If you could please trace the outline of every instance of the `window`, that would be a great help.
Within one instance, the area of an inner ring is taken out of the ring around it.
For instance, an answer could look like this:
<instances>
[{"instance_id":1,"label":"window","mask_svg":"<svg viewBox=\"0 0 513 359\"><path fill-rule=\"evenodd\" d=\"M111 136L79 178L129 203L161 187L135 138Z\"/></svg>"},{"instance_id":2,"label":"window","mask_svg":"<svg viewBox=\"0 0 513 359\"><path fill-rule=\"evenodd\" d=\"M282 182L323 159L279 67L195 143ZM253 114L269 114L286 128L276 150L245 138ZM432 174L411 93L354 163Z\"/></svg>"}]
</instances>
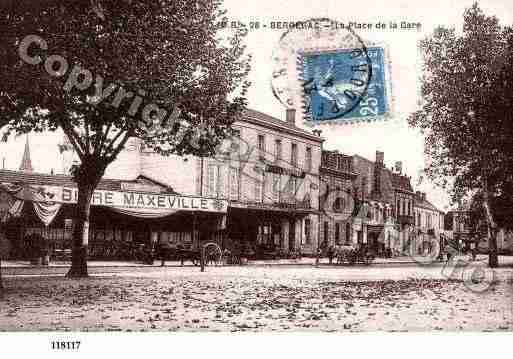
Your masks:
<instances>
[{"instance_id":1,"label":"window","mask_svg":"<svg viewBox=\"0 0 513 359\"><path fill-rule=\"evenodd\" d=\"M276 161L280 161L282 158L282 141L278 139L279 140L275 140L275 159Z\"/></svg>"},{"instance_id":2,"label":"window","mask_svg":"<svg viewBox=\"0 0 513 359\"><path fill-rule=\"evenodd\" d=\"M274 173L272 175L272 183L271 194L273 202L279 202L280 198L279 197L281 182L281 178L280 174Z\"/></svg>"},{"instance_id":3,"label":"window","mask_svg":"<svg viewBox=\"0 0 513 359\"><path fill-rule=\"evenodd\" d=\"M255 192L255 201L260 202L262 201L262 193L263 195L262 188L263 188L261 179L256 178L255 177L254 182L255 188L254 186Z\"/></svg>"},{"instance_id":4,"label":"window","mask_svg":"<svg viewBox=\"0 0 513 359\"><path fill-rule=\"evenodd\" d=\"M346 223L345 230L345 236L346 244L349 245L351 241L351 227L350 223Z\"/></svg>"},{"instance_id":5,"label":"window","mask_svg":"<svg viewBox=\"0 0 513 359\"><path fill-rule=\"evenodd\" d=\"M305 219L304 226L304 231L306 243L310 243L311 239L311 220L309 219Z\"/></svg>"},{"instance_id":6,"label":"window","mask_svg":"<svg viewBox=\"0 0 513 359\"><path fill-rule=\"evenodd\" d=\"M412 202L408 201L408 210L407 214L410 215L411 215L411 203Z\"/></svg>"},{"instance_id":7,"label":"window","mask_svg":"<svg viewBox=\"0 0 513 359\"><path fill-rule=\"evenodd\" d=\"M305 170L308 172L310 172L312 168L312 149L309 147L307 147L306 150L306 159Z\"/></svg>"},{"instance_id":8,"label":"window","mask_svg":"<svg viewBox=\"0 0 513 359\"><path fill-rule=\"evenodd\" d=\"M338 245L340 245L340 223L336 222L335 225L335 243Z\"/></svg>"},{"instance_id":9,"label":"window","mask_svg":"<svg viewBox=\"0 0 513 359\"><path fill-rule=\"evenodd\" d=\"M263 135L258 135L258 143L259 157L260 159L264 159L265 157L265 136Z\"/></svg>"},{"instance_id":10,"label":"window","mask_svg":"<svg viewBox=\"0 0 513 359\"><path fill-rule=\"evenodd\" d=\"M219 166L211 164L208 167L207 176L208 196L213 197L217 197L219 193L220 182L219 173Z\"/></svg>"},{"instance_id":11,"label":"window","mask_svg":"<svg viewBox=\"0 0 513 359\"><path fill-rule=\"evenodd\" d=\"M238 169L236 168L230 167L230 173L229 177L230 185L230 199L236 200L239 196L238 197L239 191L239 178Z\"/></svg>"},{"instance_id":12,"label":"window","mask_svg":"<svg viewBox=\"0 0 513 359\"><path fill-rule=\"evenodd\" d=\"M293 177L294 176L289 176L288 179L285 179L285 183L283 191L283 196L288 203L294 202L296 198L295 199L297 188L297 178Z\"/></svg>"},{"instance_id":13,"label":"window","mask_svg":"<svg viewBox=\"0 0 513 359\"><path fill-rule=\"evenodd\" d=\"M323 225L324 239L326 245L329 245L328 236L329 238L329 222L325 221Z\"/></svg>"},{"instance_id":14,"label":"window","mask_svg":"<svg viewBox=\"0 0 513 359\"><path fill-rule=\"evenodd\" d=\"M342 198L338 197L337 197L334 202L333 209L335 212L343 210L342 209Z\"/></svg>"},{"instance_id":15,"label":"window","mask_svg":"<svg viewBox=\"0 0 513 359\"><path fill-rule=\"evenodd\" d=\"M291 145L291 163L293 166L297 166L297 144L293 143Z\"/></svg>"}]
</instances>

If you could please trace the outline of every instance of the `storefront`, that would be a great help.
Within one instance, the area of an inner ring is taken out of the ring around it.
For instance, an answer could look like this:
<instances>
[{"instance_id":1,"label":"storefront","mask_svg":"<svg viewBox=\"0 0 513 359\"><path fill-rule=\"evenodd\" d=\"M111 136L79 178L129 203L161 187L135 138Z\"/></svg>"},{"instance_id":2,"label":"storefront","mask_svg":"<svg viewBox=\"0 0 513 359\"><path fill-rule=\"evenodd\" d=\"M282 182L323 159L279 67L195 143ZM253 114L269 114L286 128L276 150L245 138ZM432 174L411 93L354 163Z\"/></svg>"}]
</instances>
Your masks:
<instances>
[{"instance_id":1,"label":"storefront","mask_svg":"<svg viewBox=\"0 0 513 359\"><path fill-rule=\"evenodd\" d=\"M227 239L232 243L240 243L249 258L270 259L298 255L313 242L314 231L318 231L310 217L313 213L317 216L315 211L303 208L283 208L273 205L256 204L252 205L247 203L242 204L235 202L231 202L228 211Z\"/></svg>"},{"instance_id":2,"label":"storefront","mask_svg":"<svg viewBox=\"0 0 513 359\"><path fill-rule=\"evenodd\" d=\"M88 237L89 255L90 259L118 259L129 260L136 259L143 248L154 247L157 242L166 242L169 247L197 248L199 243L213 241L221 244L226 236L226 218L228 205L227 201L216 199L181 195L174 193L164 193L142 192L99 189L94 193L92 202ZM29 259L34 249L34 238L43 238L45 247L53 258L66 257L71 251L74 209L76 202L76 188L69 186L2 183L0 187L0 206L2 218L0 239L3 258L18 259Z\"/></svg>"}]
</instances>

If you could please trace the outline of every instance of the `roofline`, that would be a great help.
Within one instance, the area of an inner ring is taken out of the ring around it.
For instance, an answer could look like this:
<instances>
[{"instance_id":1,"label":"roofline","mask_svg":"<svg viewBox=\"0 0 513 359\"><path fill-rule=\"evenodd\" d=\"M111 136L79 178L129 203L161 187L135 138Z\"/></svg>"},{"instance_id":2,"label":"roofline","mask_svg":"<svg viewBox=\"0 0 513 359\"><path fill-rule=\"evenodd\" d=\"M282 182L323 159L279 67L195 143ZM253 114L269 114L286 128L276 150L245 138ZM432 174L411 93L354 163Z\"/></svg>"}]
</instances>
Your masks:
<instances>
[{"instance_id":1,"label":"roofline","mask_svg":"<svg viewBox=\"0 0 513 359\"><path fill-rule=\"evenodd\" d=\"M411 190L412 191L403 188L401 187L392 186L393 189L397 191L403 192L409 194L415 195L415 191Z\"/></svg>"},{"instance_id":2,"label":"roofline","mask_svg":"<svg viewBox=\"0 0 513 359\"><path fill-rule=\"evenodd\" d=\"M28 176L51 176L58 177L64 179L68 179L73 182L73 177L69 175L61 174L52 174L37 172L29 172L31 173L20 171L20 170L0 169L0 173L5 172L11 173L14 174L20 174Z\"/></svg>"},{"instance_id":3,"label":"roofline","mask_svg":"<svg viewBox=\"0 0 513 359\"><path fill-rule=\"evenodd\" d=\"M328 167L323 166L319 166L319 174L327 174L336 176L341 177L348 177L352 179L354 179L358 176L359 172L354 172L342 171Z\"/></svg>"},{"instance_id":4,"label":"roofline","mask_svg":"<svg viewBox=\"0 0 513 359\"><path fill-rule=\"evenodd\" d=\"M136 181L139 177L143 177L161 186L167 188L165 189L170 189L174 192L175 192L172 186L154 178L153 177L141 172L136 178L137 179L131 181ZM127 181L121 180L121 182L129 182Z\"/></svg>"},{"instance_id":5,"label":"roofline","mask_svg":"<svg viewBox=\"0 0 513 359\"><path fill-rule=\"evenodd\" d=\"M273 127L286 132L321 143L326 140L322 137L311 134L304 130L294 125L294 127L290 127L285 125L280 125L276 123L263 120L252 116L249 113L245 112L239 121L244 121L261 125L264 125L269 127ZM279 119L266 114L259 111L247 108L248 110L263 114L263 115L271 117L277 121L285 123L285 122Z\"/></svg>"},{"instance_id":6,"label":"roofline","mask_svg":"<svg viewBox=\"0 0 513 359\"><path fill-rule=\"evenodd\" d=\"M422 202L414 201L414 207L417 207L432 210L441 213L446 214L446 212L440 210L435 206L431 203L428 201L426 200Z\"/></svg>"}]
</instances>

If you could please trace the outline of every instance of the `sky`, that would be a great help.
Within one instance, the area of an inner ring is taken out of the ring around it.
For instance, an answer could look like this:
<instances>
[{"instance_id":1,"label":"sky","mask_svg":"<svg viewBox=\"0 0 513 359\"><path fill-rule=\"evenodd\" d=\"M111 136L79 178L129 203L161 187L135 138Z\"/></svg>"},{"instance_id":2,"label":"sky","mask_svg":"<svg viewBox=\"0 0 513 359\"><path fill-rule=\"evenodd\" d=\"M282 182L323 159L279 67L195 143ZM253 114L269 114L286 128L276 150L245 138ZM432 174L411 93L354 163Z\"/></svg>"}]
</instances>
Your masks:
<instances>
[{"instance_id":1,"label":"sky","mask_svg":"<svg viewBox=\"0 0 513 359\"><path fill-rule=\"evenodd\" d=\"M408 127L406 120L409 114L417 109L420 100L419 83L421 57L418 51L418 42L439 25L461 29L463 10L472 5L473 0L434 0L426 1L396 0L367 0L351 1L329 0L322 1L300 0L260 0L256 1L224 0L228 18L246 23L251 21L269 24L278 21L293 21L325 17L341 22L376 23L405 22L422 24L420 30L392 29L380 30L355 30L363 40L378 41L387 45L391 71L391 82L393 101L393 115L389 120L357 125L324 125L320 128L325 139L324 148L350 154L358 154L374 161L376 149L385 152L385 163L389 168L397 161L402 161L404 173L411 177L415 189L427 192L427 198L441 210L449 209L449 198L446 192L424 180L419 185L419 178L424 167L423 136L416 130ZM285 119L285 108L274 96L271 90L272 63L271 54L284 30L269 27L250 31L246 39L247 51L252 54L252 69L249 80L253 83L248 94L249 107L282 119ZM62 140L59 134L31 134L30 139L33 166L37 172L49 172L53 169L57 174L63 169L56 143ZM3 162L8 169L17 169L22 158L25 135L0 144L0 166ZM481 7L488 15L496 15L503 24L513 24L513 2L505 0L489 0L480 2Z\"/></svg>"}]
</instances>

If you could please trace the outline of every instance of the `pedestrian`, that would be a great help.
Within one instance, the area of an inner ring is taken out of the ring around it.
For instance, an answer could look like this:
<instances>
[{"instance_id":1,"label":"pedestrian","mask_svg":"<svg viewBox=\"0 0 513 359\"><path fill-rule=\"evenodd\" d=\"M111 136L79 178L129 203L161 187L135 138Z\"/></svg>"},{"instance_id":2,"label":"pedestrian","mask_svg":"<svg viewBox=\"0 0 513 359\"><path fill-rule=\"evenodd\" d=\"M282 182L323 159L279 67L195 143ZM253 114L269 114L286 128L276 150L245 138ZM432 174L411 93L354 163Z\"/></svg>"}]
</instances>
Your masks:
<instances>
[{"instance_id":1,"label":"pedestrian","mask_svg":"<svg viewBox=\"0 0 513 359\"><path fill-rule=\"evenodd\" d=\"M329 247L328 245L327 254L330 266L332 264L334 255L334 251L333 246L330 245Z\"/></svg>"},{"instance_id":2,"label":"pedestrian","mask_svg":"<svg viewBox=\"0 0 513 359\"><path fill-rule=\"evenodd\" d=\"M161 260L161 266L163 267L165 264L165 253L164 255L165 250L161 239L159 241L156 246L156 257Z\"/></svg>"}]
</instances>

